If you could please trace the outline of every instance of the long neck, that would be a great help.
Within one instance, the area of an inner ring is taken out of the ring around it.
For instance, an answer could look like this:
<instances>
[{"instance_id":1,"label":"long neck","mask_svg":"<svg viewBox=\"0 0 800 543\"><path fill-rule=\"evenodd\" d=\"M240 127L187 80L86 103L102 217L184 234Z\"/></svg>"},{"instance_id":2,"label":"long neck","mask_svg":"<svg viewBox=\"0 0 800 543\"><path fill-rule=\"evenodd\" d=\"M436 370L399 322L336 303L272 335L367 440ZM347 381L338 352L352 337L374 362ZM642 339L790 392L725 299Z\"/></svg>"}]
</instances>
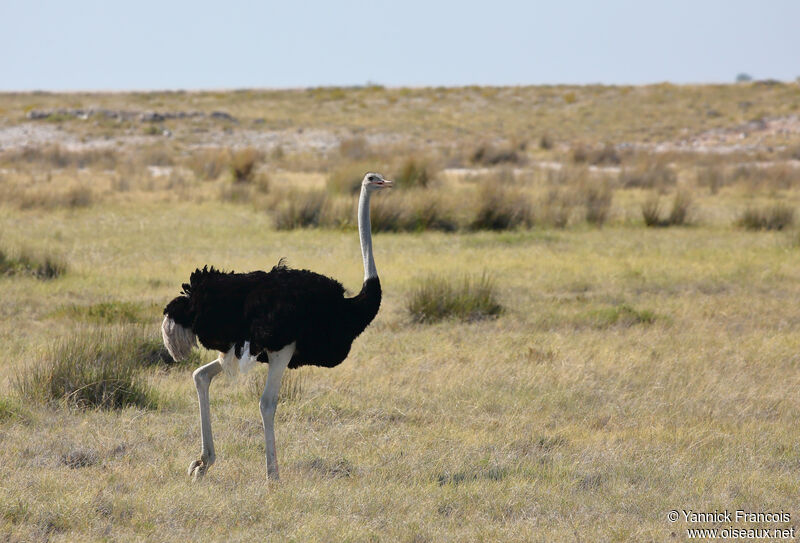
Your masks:
<instances>
[{"instance_id":1,"label":"long neck","mask_svg":"<svg viewBox=\"0 0 800 543\"><path fill-rule=\"evenodd\" d=\"M364 266L364 280L367 281L368 279L377 278L377 272L374 261L372 246L370 216L370 194L366 187L362 186L359 200L358 211L358 223L359 233L362 255Z\"/></svg>"}]
</instances>

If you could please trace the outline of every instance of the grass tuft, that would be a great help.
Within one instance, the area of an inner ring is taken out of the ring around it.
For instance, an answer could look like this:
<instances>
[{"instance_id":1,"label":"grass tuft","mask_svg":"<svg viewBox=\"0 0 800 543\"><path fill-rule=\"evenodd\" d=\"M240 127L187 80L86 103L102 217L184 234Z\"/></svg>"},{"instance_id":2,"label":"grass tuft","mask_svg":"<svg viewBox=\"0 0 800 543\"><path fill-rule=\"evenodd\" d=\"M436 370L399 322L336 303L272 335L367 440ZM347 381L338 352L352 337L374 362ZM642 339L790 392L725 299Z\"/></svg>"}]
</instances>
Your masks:
<instances>
[{"instance_id":1,"label":"grass tuft","mask_svg":"<svg viewBox=\"0 0 800 543\"><path fill-rule=\"evenodd\" d=\"M329 192L336 194L356 194L360 191L363 178L366 172L370 171L370 164L359 162L350 162L342 165L332 170L329 175L327 180L326 187Z\"/></svg>"},{"instance_id":2,"label":"grass tuft","mask_svg":"<svg viewBox=\"0 0 800 543\"><path fill-rule=\"evenodd\" d=\"M253 181L258 162L260 159L260 153L252 147L249 147L244 149L238 150L231 155L229 168L234 182L239 183L249 183Z\"/></svg>"},{"instance_id":3,"label":"grass tuft","mask_svg":"<svg viewBox=\"0 0 800 543\"><path fill-rule=\"evenodd\" d=\"M595 328L605 328L615 326L629 327L639 324L652 324L656 321L657 317L655 313L649 310L639 310L634 308L627 304L622 304L616 306L594 310L588 314L588 320Z\"/></svg>"},{"instance_id":4,"label":"grass tuft","mask_svg":"<svg viewBox=\"0 0 800 543\"><path fill-rule=\"evenodd\" d=\"M16 377L15 386L20 397L26 400L41 403L63 403L71 407L86 408L119 409L127 406L150 407L155 404L154 394L144 382L140 374L142 367L169 362L169 357L158 338L135 326L111 329L80 329L71 337L57 339L43 353L35 365Z\"/></svg>"},{"instance_id":5,"label":"grass tuft","mask_svg":"<svg viewBox=\"0 0 800 543\"><path fill-rule=\"evenodd\" d=\"M431 166L413 158L409 158L403 163L395 180L399 186L404 188L423 187L427 187L431 179L432 175Z\"/></svg>"},{"instance_id":6,"label":"grass tuft","mask_svg":"<svg viewBox=\"0 0 800 543\"><path fill-rule=\"evenodd\" d=\"M451 318L466 321L471 321L499 315L503 310L497 298L495 281L488 275L484 273L476 277L465 276L459 281L448 277L432 276L419 280L411 292L406 305L409 313L415 322L429 323Z\"/></svg>"},{"instance_id":7,"label":"grass tuft","mask_svg":"<svg viewBox=\"0 0 800 543\"><path fill-rule=\"evenodd\" d=\"M584 189L584 202L586 210L586 221L595 226L602 226L607 220L610 212L613 196L613 190L610 184L606 182L602 184L592 184Z\"/></svg>"},{"instance_id":8,"label":"grass tuft","mask_svg":"<svg viewBox=\"0 0 800 543\"><path fill-rule=\"evenodd\" d=\"M154 303L146 304L138 302L112 301L88 305L70 304L57 309L50 315L76 321L80 321L95 324L139 323L141 324L158 322L161 312L161 306Z\"/></svg>"},{"instance_id":9,"label":"grass tuft","mask_svg":"<svg viewBox=\"0 0 800 543\"><path fill-rule=\"evenodd\" d=\"M0 422L11 420L27 420L27 415L24 408L16 401L5 397L0 397Z\"/></svg>"},{"instance_id":10,"label":"grass tuft","mask_svg":"<svg viewBox=\"0 0 800 543\"><path fill-rule=\"evenodd\" d=\"M522 226L531 226L533 222L533 211L529 200L525 195L507 188L508 179L505 175L491 177L484 180L478 188L478 204L470 226L474 230L507 230Z\"/></svg>"},{"instance_id":11,"label":"grass tuft","mask_svg":"<svg viewBox=\"0 0 800 543\"><path fill-rule=\"evenodd\" d=\"M66 273L68 266L64 260L52 254L37 254L26 250L20 251L15 254L0 248L0 275L28 275L43 280L55 279Z\"/></svg>"},{"instance_id":12,"label":"grass tuft","mask_svg":"<svg viewBox=\"0 0 800 543\"><path fill-rule=\"evenodd\" d=\"M651 195L641 206L642 215L646 226L654 227L682 226L688 223L689 217L689 213L692 203L691 194L687 191L683 190L679 190L675 195L670 213L666 218L662 218L662 214L661 197L657 194Z\"/></svg>"},{"instance_id":13,"label":"grass tuft","mask_svg":"<svg viewBox=\"0 0 800 543\"><path fill-rule=\"evenodd\" d=\"M783 203L777 203L770 206L761 208L749 207L744 211L737 221L738 225L749 230L782 230L793 225L795 218L795 209Z\"/></svg>"},{"instance_id":14,"label":"grass tuft","mask_svg":"<svg viewBox=\"0 0 800 543\"><path fill-rule=\"evenodd\" d=\"M71 469L77 469L85 467L89 467L98 464L100 461L98 454L94 450L86 448L78 448L65 453L60 456L59 463Z\"/></svg>"},{"instance_id":15,"label":"grass tuft","mask_svg":"<svg viewBox=\"0 0 800 543\"><path fill-rule=\"evenodd\" d=\"M470 159L473 164L487 166L494 166L502 164L518 164L524 161L524 145L514 146L509 145L503 146L496 146L488 144L484 144L477 147L472 154Z\"/></svg>"},{"instance_id":16,"label":"grass tuft","mask_svg":"<svg viewBox=\"0 0 800 543\"><path fill-rule=\"evenodd\" d=\"M227 149L219 148L207 148L193 154L188 160L187 165L197 178L207 180L217 179L229 166L230 162L230 153Z\"/></svg>"},{"instance_id":17,"label":"grass tuft","mask_svg":"<svg viewBox=\"0 0 800 543\"><path fill-rule=\"evenodd\" d=\"M292 192L287 194L275 212L275 227L279 230L287 230L320 226L323 220L323 214L326 207L327 197L324 191L308 191L306 192Z\"/></svg>"},{"instance_id":18,"label":"grass tuft","mask_svg":"<svg viewBox=\"0 0 800 543\"><path fill-rule=\"evenodd\" d=\"M675 171L668 166L655 163L649 163L635 168L626 168L622 169L619 175L619 181L621 186L625 188L633 188L664 189L674 186L677 182L677 175Z\"/></svg>"}]
</instances>

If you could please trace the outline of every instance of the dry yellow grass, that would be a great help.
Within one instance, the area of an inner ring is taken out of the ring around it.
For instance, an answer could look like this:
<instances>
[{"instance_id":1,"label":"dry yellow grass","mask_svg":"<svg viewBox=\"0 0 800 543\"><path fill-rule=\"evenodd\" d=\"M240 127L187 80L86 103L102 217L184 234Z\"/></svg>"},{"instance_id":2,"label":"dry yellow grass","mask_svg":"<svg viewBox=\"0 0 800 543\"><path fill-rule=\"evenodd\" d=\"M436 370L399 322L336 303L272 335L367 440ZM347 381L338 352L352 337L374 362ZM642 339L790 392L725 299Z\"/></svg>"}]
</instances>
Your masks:
<instances>
[{"instance_id":1,"label":"dry yellow grass","mask_svg":"<svg viewBox=\"0 0 800 543\"><path fill-rule=\"evenodd\" d=\"M567 140L602 150L606 142L680 135L681 123L698 132L735 123L759 109L777 116L795 111L796 87L704 87L460 89L371 89L72 96L73 103L132 109L226 109L242 120L263 116L268 129L350 129L348 110L367 112L356 123L397 135L412 156L423 131L444 142L459 124L483 136L516 111L533 112L555 144L526 150L530 162L510 177L533 207L534 226L510 231L377 233L373 242L385 296L381 311L339 368L302 370L277 410L276 433L282 480L267 485L257 398L266 367L234 383L221 378L210 388L218 460L201 485L192 485L184 471L199 449L199 424L190 368L156 366L141 370L157 406L116 410L79 410L27 403L15 393L14 378L40 362L42 349L87 325L118 326L124 317L138 322L175 295L195 265L211 264L239 271L270 267L285 255L290 265L332 275L356 292L362 277L357 235L350 228L275 231L273 212L283 194L324 188L325 172L289 168L303 153L262 159L270 181L263 194L253 187L242 204L219 198L231 179L203 179L184 166L191 157L193 120L164 121L175 135L171 173L147 168L160 160L124 143L116 166L61 167L0 155L0 242L5 247L61 256L68 272L48 282L24 275L0 277L0 341L7 356L0 370L0 538L11 541L253 541L668 541L685 539L687 523L667 521L670 509L790 511L795 523L799 457L800 256L797 231L747 231L734 225L747 206L797 205L800 198L791 173L736 177L715 155L622 155L622 167L648 161L675 172L674 187L625 187L619 170L572 169ZM419 279L432 275L458 277L490 270L504 312L492 320L418 324L406 313L406 301ZM497 172L446 170L412 196L399 187L387 202L440 198L466 225L482 184ZM649 229L642 224L641 204L660 189L666 203L680 190L692 195L692 226ZM590 182L606 183L613 196L603 229L586 224L581 188ZM0 95L3 111L61 106L63 95ZM92 198L86 206L68 204L59 191L73 185L90 187ZM127 131L125 123L91 126L67 119L64 131ZM555 230L545 219L564 203L570 223ZM518 114L501 139L516 139L530 120ZM448 155L453 160L470 156L473 135L455 140L467 150ZM46 204L20 204L34 190L52 196ZM614 115L629 107L638 124L625 128ZM310 151L316 166L347 160ZM709 103L722 117L697 115L695 104ZM722 181L712 181L698 169L720 167ZM754 162L763 150L726 159ZM749 113L740 113L736 100L750 100ZM15 112L3 120L9 127L22 121ZM194 129L213 125L204 117Z\"/></svg>"}]
</instances>

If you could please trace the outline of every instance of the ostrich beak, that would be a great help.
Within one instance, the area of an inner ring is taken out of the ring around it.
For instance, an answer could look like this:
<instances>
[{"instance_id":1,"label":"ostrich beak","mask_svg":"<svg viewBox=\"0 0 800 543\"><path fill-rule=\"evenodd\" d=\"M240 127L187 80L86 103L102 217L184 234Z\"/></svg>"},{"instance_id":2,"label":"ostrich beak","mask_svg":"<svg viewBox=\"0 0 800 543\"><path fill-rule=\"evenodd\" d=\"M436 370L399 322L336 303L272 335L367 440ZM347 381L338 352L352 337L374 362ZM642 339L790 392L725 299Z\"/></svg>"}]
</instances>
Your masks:
<instances>
[{"instance_id":1,"label":"ostrich beak","mask_svg":"<svg viewBox=\"0 0 800 543\"><path fill-rule=\"evenodd\" d=\"M394 186L394 182L392 180L388 180L384 179L380 184L379 182L379 186L386 188L391 188Z\"/></svg>"}]
</instances>

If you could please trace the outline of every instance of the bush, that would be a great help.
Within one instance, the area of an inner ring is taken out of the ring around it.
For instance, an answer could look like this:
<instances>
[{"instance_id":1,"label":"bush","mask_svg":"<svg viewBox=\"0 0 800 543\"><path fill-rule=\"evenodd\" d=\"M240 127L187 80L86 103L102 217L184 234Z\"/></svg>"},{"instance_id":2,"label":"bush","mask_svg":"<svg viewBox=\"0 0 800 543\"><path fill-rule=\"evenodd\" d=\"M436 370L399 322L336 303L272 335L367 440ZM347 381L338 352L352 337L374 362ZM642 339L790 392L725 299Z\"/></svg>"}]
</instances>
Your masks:
<instances>
[{"instance_id":1,"label":"bush","mask_svg":"<svg viewBox=\"0 0 800 543\"><path fill-rule=\"evenodd\" d=\"M439 321L448 318L454 318L459 320L470 321L499 315L503 309L497 300L495 282L485 273L477 277L464 276L460 281L455 281L448 277L430 276L417 282L416 286L412 290L407 302L407 310L414 321L427 323Z\"/></svg>"},{"instance_id":2,"label":"bush","mask_svg":"<svg viewBox=\"0 0 800 543\"><path fill-rule=\"evenodd\" d=\"M670 213L666 218L662 218L662 214L661 199L658 194L654 194L645 201L642 205L642 213L645 224L649 227L657 227L680 226L685 225L688 221L689 211L692 203L691 194L687 191L683 190L679 190L675 195Z\"/></svg>"},{"instance_id":3,"label":"bush","mask_svg":"<svg viewBox=\"0 0 800 543\"><path fill-rule=\"evenodd\" d=\"M607 143L601 148L593 152L590 156L589 160L592 165L616 165L620 164L622 160L616 148L613 144Z\"/></svg>"},{"instance_id":4,"label":"bush","mask_svg":"<svg viewBox=\"0 0 800 543\"><path fill-rule=\"evenodd\" d=\"M21 162L45 166L49 168L60 169L71 167L80 168L94 167L98 169L112 170L117 167L119 156L118 152L113 149L93 149L77 151L71 151L58 145L46 145L41 147L25 147L21 149L4 153L3 158L9 163Z\"/></svg>"},{"instance_id":5,"label":"bush","mask_svg":"<svg viewBox=\"0 0 800 543\"><path fill-rule=\"evenodd\" d=\"M399 199L394 199L383 197L373 199L370 204L370 216L371 228L373 232L393 232L409 230L408 226L407 217L404 213L404 206L398 204Z\"/></svg>"},{"instance_id":6,"label":"bush","mask_svg":"<svg viewBox=\"0 0 800 543\"><path fill-rule=\"evenodd\" d=\"M413 158L409 158L403 164L398 175L394 178L398 185L405 189L417 187L427 187L431 178L430 166L424 163L418 161Z\"/></svg>"},{"instance_id":7,"label":"bush","mask_svg":"<svg viewBox=\"0 0 800 543\"><path fill-rule=\"evenodd\" d=\"M517 164L523 161L523 154L520 152L524 150L524 144L516 147L510 145L502 146L496 146L488 144L482 144L475 149L470 158L472 163L487 166L493 166L501 164Z\"/></svg>"},{"instance_id":8,"label":"bush","mask_svg":"<svg viewBox=\"0 0 800 543\"><path fill-rule=\"evenodd\" d=\"M656 314L649 310L638 310L626 304L594 310L587 315L589 323L598 328L605 328L616 325L624 327L628 327L639 324L653 324L657 319Z\"/></svg>"},{"instance_id":9,"label":"bush","mask_svg":"<svg viewBox=\"0 0 800 543\"><path fill-rule=\"evenodd\" d=\"M96 324L138 323L142 324L156 322L160 318L162 307L154 303L146 304L138 302L111 301L88 305L73 304L62 307L53 312L52 316L61 317L75 321L79 321Z\"/></svg>"},{"instance_id":10,"label":"bush","mask_svg":"<svg viewBox=\"0 0 800 543\"><path fill-rule=\"evenodd\" d=\"M625 168L619 173L619 184L625 188L636 188L663 189L674 186L677 181L677 176L675 172L667 166L663 166L658 164L649 164L632 169Z\"/></svg>"},{"instance_id":11,"label":"bush","mask_svg":"<svg viewBox=\"0 0 800 543\"><path fill-rule=\"evenodd\" d=\"M260 160L260 153L255 149L250 147L233 152L231 157L229 167L234 182L241 183L248 183L252 181L258 161Z\"/></svg>"},{"instance_id":12,"label":"bush","mask_svg":"<svg viewBox=\"0 0 800 543\"><path fill-rule=\"evenodd\" d=\"M540 211L541 218L545 223L557 228L565 228L568 224L574 208L576 199L573 193L569 190L565 188L554 188L549 190L546 196L540 204L541 212Z\"/></svg>"},{"instance_id":13,"label":"bush","mask_svg":"<svg viewBox=\"0 0 800 543\"><path fill-rule=\"evenodd\" d=\"M417 231L436 230L448 232L456 231L459 226L452 204L438 193L429 191L424 191L414 195L410 195L405 201L406 210L405 231Z\"/></svg>"},{"instance_id":14,"label":"bush","mask_svg":"<svg viewBox=\"0 0 800 543\"><path fill-rule=\"evenodd\" d=\"M0 422L8 420L26 420L27 416L25 409L16 401L4 397L0 397Z\"/></svg>"},{"instance_id":15,"label":"bush","mask_svg":"<svg viewBox=\"0 0 800 543\"><path fill-rule=\"evenodd\" d=\"M37 365L26 370L24 374L17 376L15 384L18 394L24 399L41 403L63 402L69 406L85 408L119 409L127 406L150 407L155 403L153 394L141 377L141 368L156 364L167 363L171 360L159 337L145 333L141 328L125 327L110 329L80 329L71 337L57 339L45 350Z\"/></svg>"},{"instance_id":16,"label":"bush","mask_svg":"<svg viewBox=\"0 0 800 543\"><path fill-rule=\"evenodd\" d=\"M366 139L362 136L358 136L347 139L340 140L339 151L342 157L352 160L363 160L371 155L371 149Z\"/></svg>"},{"instance_id":17,"label":"bush","mask_svg":"<svg viewBox=\"0 0 800 543\"><path fill-rule=\"evenodd\" d=\"M577 164L588 163L594 165L617 165L621 163L621 158L614 145L607 143L601 148L594 150L590 149L583 145L578 145L572 149L572 161Z\"/></svg>"},{"instance_id":18,"label":"bush","mask_svg":"<svg viewBox=\"0 0 800 543\"><path fill-rule=\"evenodd\" d=\"M509 190L506 185L513 176L509 173L486 178L482 181L478 191L478 202L474 217L469 224L473 230L502 230L511 229L521 226L531 226L533 222L533 212L529 199L523 194L516 191Z\"/></svg>"},{"instance_id":19,"label":"bush","mask_svg":"<svg viewBox=\"0 0 800 543\"><path fill-rule=\"evenodd\" d=\"M230 153L227 149L217 148L207 148L193 154L189 159L187 165L197 178L201 179L210 180L216 179L229 167L230 161Z\"/></svg>"},{"instance_id":20,"label":"bush","mask_svg":"<svg viewBox=\"0 0 800 543\"><path fill-rule=\"evenodd\" d=\"M336 194L357 194L361 189L361 185L364 176L370 169L370 164L364 163L347 163L331 171L327 180L326 187L329 192Z\"/></svg>"},{"instance_id":21,"label":"bush","mask_svg":"<svg viewBox=\"0 0 800 543\"><path fill-rule=\"evenodd\" d=\"M58 257L50 254L39 255L26 251L21 251L17 254L13 254L0 248L0 275L28 275L43 280L54 279L66 273L67 269L67 263Z\"/></svg>"},{"instance_id":22,"label":"bush","mask_svg":"<svg viewBox=\"0 0 800 543\"><path fill-rule=\"evenodd\" d=\"M586 210L586 221L591 224L597 226L602 226L608 218L610 212L613 195L613 190L608 182L600 185L596 184L590 185L584 189L584 203Z\"/></svg>"},{"instance_id":23,"label":"bush","mask_svg":"<svg viewBox=\"0 0 800 543\"><path fill-rule=\"evenodd\" d=\"M645 201L642 205L642 213L645 224L649 227L661 226L661 202L658 195L654 194Z\"/></svg>"},{"instance_id":24,"label":"bush","mask_svg":"<svg viewBox=\"0 0 800 543\"><path fill-rule=\"evenodd\" d=\"M795 212L794 208L781 203L778 203L768 207L759 208L749 207L742 214L737 221L738 225L750 230L782 230L794 224Z\"/></svg>"},{"instance_id":25,"label":"bush","mask_svg":"<svg viewBox=\"0 0 800 543\"><path fill-rule=\"evenodd\" d=\"M275 227L279 230L288 230L297 228L316 227L323 223L323 215L327 201L326 194L322 191L297 192L293 191L286 194L275 213Z\"/></svg>"},{"instance_id":26,"label":"bush","mask_svg":"<svg viewBox=\"0 0 800 543\"><path fill-rule=\"evenodd\" d=\"M726 185L726 178L723 171L720 167L711 166L700 168L697 173L697 181L699 186L705 186L709 188L710 193L716 195L719 191L719 189Z\"/></svg>"},{"instance_id":27,"label":"bush","mask_svg":"<svg viewBox=\"0 0 800 543\"><path fill-rule=\"evenodd\" d=\"M691 194L685 190L679 190L675 195L672 208L667 219L668 225L684 226L688 221L689 212L692 202Z\"/></svg>"}]
</instances>

